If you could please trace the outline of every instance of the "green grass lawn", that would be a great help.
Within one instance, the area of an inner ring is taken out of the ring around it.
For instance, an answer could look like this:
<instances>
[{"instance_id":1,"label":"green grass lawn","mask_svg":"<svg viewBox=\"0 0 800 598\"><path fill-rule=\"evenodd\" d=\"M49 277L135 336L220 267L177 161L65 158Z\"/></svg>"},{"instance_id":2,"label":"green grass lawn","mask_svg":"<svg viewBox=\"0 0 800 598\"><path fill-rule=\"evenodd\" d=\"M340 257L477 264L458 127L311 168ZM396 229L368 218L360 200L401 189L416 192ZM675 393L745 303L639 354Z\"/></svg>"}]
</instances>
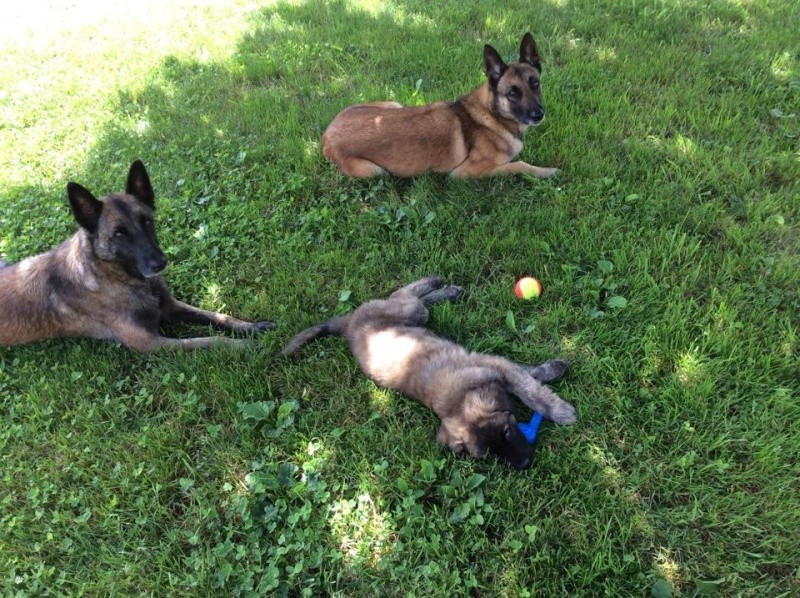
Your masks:
<instances>
[{"instance_id":1,"label":"green grass lawn","mask_svg":"<svg viewBox=\"0 0 800 598\"><path fill-rule=\"evenodd\" d=\"M0 259L13 260L47 249L74 232L64 187L71 179L99 194L121 189L131 161L142 158L157 190L159 239L172 264L165 276L178 298L245 318L277 320L261 351L136 354L112 343L77 338L0 350L0 592L4 595L115 595L562 596L797 596L800 592L800 228L800 4L794 0L395 1L262 3L244 1L184 2L117 2L71 13L52 1L41 14L25 7L0 10ZM419 405L364 379L340 339L323 340L288 362L272 357L296 331L431 272L467 289L463 302L433 308L431 327L470 348L530 363L561 356L574 363L570 374L554 388L579 409L576 427L542 426L533 468L519 473L494 463L456 458L435 443L436 418ZM514 178L457 181L441 175L361 181L346 179L320 157L320 134L341 107L364 100L391 99L411 104L455 98L482 84L482 46L488 42L511 61L526 30L533 32L545 59L542 83L548 121L528 133L521 159L564 170L554 181ZM546 289L539 301L521 302L512 295L516 276L537 275Z\"/></svg>"}]
</instances>

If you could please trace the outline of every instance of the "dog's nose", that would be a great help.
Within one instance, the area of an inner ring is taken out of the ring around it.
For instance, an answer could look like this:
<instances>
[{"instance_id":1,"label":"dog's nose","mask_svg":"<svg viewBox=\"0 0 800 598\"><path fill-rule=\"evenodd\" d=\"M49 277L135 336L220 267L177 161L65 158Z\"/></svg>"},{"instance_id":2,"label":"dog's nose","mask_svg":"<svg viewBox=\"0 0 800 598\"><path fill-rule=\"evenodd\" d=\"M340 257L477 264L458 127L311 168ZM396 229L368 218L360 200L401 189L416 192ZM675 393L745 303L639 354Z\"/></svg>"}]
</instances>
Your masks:
<instances>
[{"instance_id":1,"label":"dog's nose","mask_svg":"<svg viewBox=\"0 0 800 598\"><path fill-rule=\"evenodd\" d=\"M157 273L161 272L167 267L167 261L166 256L162 255L148 259L147 266L152 272Z\"/></svg>"},{"instance_id":2,"label":"dog's nose","mask_svg":"<svg viewBox=\"0 0 800 598\"><path fill-rule=\"evenodd\" d=\"M539 108L532 110L530 114L530 117L533 122L539 122L543 120L544 116L544 109L542 108Z\"/></svg>"}]
</instances>

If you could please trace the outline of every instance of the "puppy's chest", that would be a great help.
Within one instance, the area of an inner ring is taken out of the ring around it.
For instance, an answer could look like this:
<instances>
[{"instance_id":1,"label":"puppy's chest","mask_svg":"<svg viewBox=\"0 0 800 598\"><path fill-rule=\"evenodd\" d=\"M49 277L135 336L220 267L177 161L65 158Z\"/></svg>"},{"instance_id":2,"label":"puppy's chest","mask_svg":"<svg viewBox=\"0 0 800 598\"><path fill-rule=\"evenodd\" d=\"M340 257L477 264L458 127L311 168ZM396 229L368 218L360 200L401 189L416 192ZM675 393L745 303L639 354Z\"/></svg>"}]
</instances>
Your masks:
<instances>
[{"instance_id":1,"label":"puppy's chest","mask_svg":"<svg viewBox=\"0 0 800 598\"><path fill-rule=\"evenodd\" d=\"M423 339L397 329L389 329L371 334L365 340L364 345L359 357L360 364L366 375L382 385L395 387L407 378L409 373L414 371L426 350L426 344Z\"/></svg>"}]
</instances>

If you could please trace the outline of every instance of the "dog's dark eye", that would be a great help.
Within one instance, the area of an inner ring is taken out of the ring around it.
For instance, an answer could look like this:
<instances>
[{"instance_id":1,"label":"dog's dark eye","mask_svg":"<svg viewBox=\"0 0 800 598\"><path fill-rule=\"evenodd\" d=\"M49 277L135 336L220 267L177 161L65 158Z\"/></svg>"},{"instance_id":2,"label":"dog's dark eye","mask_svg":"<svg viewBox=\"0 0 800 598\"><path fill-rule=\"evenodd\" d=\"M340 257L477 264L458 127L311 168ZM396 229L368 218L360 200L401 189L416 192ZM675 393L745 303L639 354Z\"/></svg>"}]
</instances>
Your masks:
<instances>
[{"instance_id":1,"label":"dog's dark eye","mask_svg":"<svg viewBox=\"0 0 800 598\"><path fill-rule=\"evenodd\" d=\"M521 92L520 88L516 86L512 86L508 92L507 91L507 96L510 100L514 101L519 100L521 96Z\"/></svg>"},{"instance_id":2,"label":"dog's dark eye","mask_svg":"<svg viewBox=\"0 0 800 598\"><path fill-rule=\"evenodd\" d=\"M513 436L513 430L511 427L507 427L505 431L505 436L506 440L511 440Z\"/></svg>"},{"instance_id":3,"label":"dog's dark eye","mask_svg":"<svg viewBox=\"0 0 800 598\"><path fill-rule=\"evenodd\" d=\"M153 220L152 220L148 218L146 219L144 219L144 226L147 228L152 228L154 225Z\"/></svg>"},{"instance_id":4,"label":"dog's dark eye","mask_svg":"<svg viewBox=\"0 0 800 598\"><path fill-rule=\"evenodd\" d=\"M123 238L127 236L127 231L124 229L116 229L113 234L114 237L119 238Z\"/></svg>"},{"instance_id":5,"label":"dog's dark eye","mask_svg":"<svg viewBox=\"0 0 800 598\"><path fill-rule=\"evenodd\" d=\"M540 83L540 82L533 77L530 77L529 81L529 85L531 89L535 89L539 87Z\"/></svg>"}]
</instances>

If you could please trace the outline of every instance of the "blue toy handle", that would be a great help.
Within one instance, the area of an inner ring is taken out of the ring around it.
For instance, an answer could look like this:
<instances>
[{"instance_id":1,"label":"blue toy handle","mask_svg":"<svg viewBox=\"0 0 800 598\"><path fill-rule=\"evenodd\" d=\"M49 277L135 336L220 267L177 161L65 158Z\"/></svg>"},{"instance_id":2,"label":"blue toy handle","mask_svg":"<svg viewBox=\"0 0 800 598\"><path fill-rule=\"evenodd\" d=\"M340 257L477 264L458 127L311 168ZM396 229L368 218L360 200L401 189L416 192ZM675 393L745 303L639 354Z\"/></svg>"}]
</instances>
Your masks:
<instances>
[{"instance_id":1,"label":"blue toy handle","mask_svg":"<svg viewBox=\"0 0 800 598\"><path fill-rule=\"evenodd\" d=\"M535 442L542 419L542 415L538 412L534 412L529 423L517 423L518 427L528 442L528 443L532 444Z\"/></svg>"}]
</instances>

